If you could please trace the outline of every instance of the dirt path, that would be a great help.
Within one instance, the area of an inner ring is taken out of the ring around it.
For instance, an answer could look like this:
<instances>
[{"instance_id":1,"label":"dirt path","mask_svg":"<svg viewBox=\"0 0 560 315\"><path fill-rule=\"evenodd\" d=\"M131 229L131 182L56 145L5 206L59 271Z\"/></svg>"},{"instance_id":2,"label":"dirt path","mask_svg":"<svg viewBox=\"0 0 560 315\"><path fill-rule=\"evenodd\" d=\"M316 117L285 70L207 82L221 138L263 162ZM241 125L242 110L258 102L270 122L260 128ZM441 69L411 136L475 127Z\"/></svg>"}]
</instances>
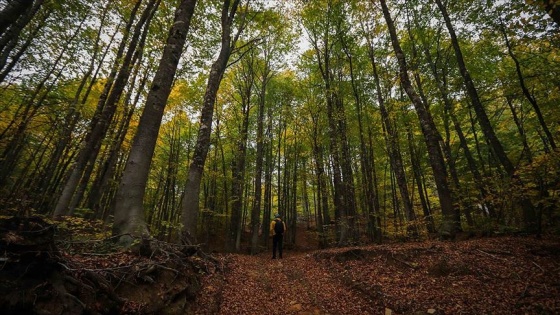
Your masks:
<instances>
[{"instance_id":1,"label":"dirt path","mask_svg":"<svg viewBox=\"0 0 560 315\"><path fill-rule=\"evenodd\" d=\"M505 237L455 242L443 242L433 241L323 250L296 253L287 251L283 260L271 260L268 252L255 256L230 254L218 257L223 263L223 272L206 276L192 313L199 314L437 314L560 314L560 239L556 238L547 240L519 237Z\"/></svg>"},{"instance_id":2,"label":"dirt path","mask_svg":"<svg viewBox=\"0 0 560 315\"><path fill-rule=\"evenodd\" d=\"M368 298L345 285L342 279L327 270L309 254L303 253L286 253L284 259L272 260L267 253L256 256L230 255L225 257L229 262L226 267L226 274L223 279L209 278L204 287L203 293L196 314L265 314L269 313L278 314L366 314L372 311L368 308L371 302Z\"/></svg>"}]
</instances>

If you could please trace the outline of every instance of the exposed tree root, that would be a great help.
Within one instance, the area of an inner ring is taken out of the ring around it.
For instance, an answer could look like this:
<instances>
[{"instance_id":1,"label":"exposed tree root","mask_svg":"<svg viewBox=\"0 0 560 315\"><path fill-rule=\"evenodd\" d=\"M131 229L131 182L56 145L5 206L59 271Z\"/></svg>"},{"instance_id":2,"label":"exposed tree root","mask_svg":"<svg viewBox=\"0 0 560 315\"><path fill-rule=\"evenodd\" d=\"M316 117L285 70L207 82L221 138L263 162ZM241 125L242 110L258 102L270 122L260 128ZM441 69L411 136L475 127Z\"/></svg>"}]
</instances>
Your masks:
<instances>
[{"instance_id":1,"label":"exposed tree root","mask_svg":"<svg viewBox=\"0 0 560 315\"><path fill-rule=\"evenodd\" d=\"M3 280L0 285L0 308L4 314L149 314L182 314L189 308L200 287L199 279L202 274L220 269L219 261L201 252L198 246L194 253L190 253L195 246L189 246L190 250L185 250L184 246L154 242L148 255L130 251L92 252L91 248L83 248L91 244L99 245L99 241L83 241L73 242L65 239L56 241L56 225L46 222L40 218L11 218L0 220L0 276ZM71 255L57 248L64 248L75 253ZM71 249L80 245L80 249ZM80 251L85 254L75 254Z\"/></svg>"}]
</instances>

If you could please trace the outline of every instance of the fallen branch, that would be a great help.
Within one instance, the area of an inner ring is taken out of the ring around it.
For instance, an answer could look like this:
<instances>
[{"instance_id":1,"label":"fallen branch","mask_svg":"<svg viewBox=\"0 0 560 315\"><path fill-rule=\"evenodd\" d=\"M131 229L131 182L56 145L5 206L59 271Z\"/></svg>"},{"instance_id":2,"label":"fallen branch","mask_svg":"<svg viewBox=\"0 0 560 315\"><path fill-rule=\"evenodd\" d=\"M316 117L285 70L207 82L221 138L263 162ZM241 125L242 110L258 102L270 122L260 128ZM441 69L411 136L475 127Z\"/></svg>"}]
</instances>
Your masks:
<instances>
[{"instance_id":1,"label":"fallen branch","mask_svg":"<svg viewBox=\"0 0 560 315\"><path fill-rule=\"evenodd\" d=\"M539 265L533 261L531 262L536 266L543 272L545 272L545 270Z\"/></svg>"},{"instance_id":2,"label":"fallen branch","mask_svg":"<svg viewBox=\"0 0 560 315\"><path fill-rule=\"evenodd\" d=\"M502 259L485 251L479 249L475 249L479 252L489 256L495 259L501 260Z\"/></svg>"}]
</instances>

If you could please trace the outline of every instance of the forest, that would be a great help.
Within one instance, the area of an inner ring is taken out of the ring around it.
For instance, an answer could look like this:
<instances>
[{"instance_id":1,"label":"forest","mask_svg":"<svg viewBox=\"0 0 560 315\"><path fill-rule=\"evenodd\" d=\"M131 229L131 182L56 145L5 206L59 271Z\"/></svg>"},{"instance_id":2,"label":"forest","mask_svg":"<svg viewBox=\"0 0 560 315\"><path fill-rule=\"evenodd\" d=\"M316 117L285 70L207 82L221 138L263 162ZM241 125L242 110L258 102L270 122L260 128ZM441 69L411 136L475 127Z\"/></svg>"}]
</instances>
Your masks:
<instances>
[{"instance_id":1,"label":"forest","mask_svg":"<svg viewBox=\"0 0 560 315\"><path fill-rule=\"evenodd\" d=\"M259 254L268 250L271 237L268 227L276 212L282 216L288 229L284 241L286 248L297 248L299 239L321 249L412 241L441 240L502 235L540 238L560 235L560 152L557 148L560 126L560 2L552 0L465 1L461 0L203 0L104 0L100 1L0 0L0 216L2 220L3 251L17 240L7 232L10 226L44 226L56 225L90 241L108 239L117 247L142 251L164 246L184 246L204 256L209 252Z\"/></svg>"},{"instance_id":2,"label":"forest","mask_svg":"<svg viewBox=\"0 0 560 315\"><path fill-rule=\"evenodd\" d=\"M225 241L217 247L238 251L245 246L254 251L269 237L266 228L273 213L281 213L292 228L300 221L315 226L323 246L379 241L386 237L420 237L433 233L451 237L460 231L523 231L540 234L543 228L558 228L558 199L560 159L555 145L560 127L558 27L539 6L517 1L382 2L370 1L179 1L103 1L92 3L81 1L11 1L5 3L1 14L0 183L2 211L27 215L35 213L53 217L68 216L104 220L116 235L148 236L163 240L207 243L212 237Z\"/></svg>"}]
</instances>

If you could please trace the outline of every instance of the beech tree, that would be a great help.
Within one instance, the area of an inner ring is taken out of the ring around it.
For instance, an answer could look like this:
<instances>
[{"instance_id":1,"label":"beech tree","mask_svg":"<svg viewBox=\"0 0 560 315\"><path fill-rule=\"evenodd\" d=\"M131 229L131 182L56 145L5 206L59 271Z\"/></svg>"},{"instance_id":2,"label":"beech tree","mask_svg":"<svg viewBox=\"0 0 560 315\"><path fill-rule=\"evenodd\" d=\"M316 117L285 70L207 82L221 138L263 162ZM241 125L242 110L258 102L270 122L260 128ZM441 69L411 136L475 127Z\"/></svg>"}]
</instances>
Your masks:
<instances>
[{"instance_id":1,"label":"beech tree","mask_svg":"<svg viewBox=\"0 0 560 315\"><path fill-rule=\"evenodd\" d=\"M556 40L558 27L538 7L519 0L507 2L326 0L316 1L175 1L172 6L159 0L85 2L81 0L64 1L12 0L0 10L0 209L103 220L119 235L153 236L164 241L204 242L204 250L250 248L253 255L269 242L268 227L272 213L280 212L290 227L286 242L294 243L301 227L316 231L320 246L346 245L389 238L421 238L439 232L446 237L462 231L481 231L496 227L537 232L554 221L557 162L560 70ZM127 246L133 238L123 238Z\"/></svg>"},{"instance_id":2,"label":"beech tree","mask_svg":"<svg viewBox=\"0 0 560 315\"><path fill-rule=\"evenodd\" d=\"M147 97L146 102L131 149L129 157L121 179L115 199L115 217L113 227L113 235L119 235L129 233L135 236L149 236L144 216L143 201L148 174L164 110L174 79L177 68L185 43L197 0L182 0L176 8L174 22L169 32L161 59ZM132 243L132 238L120 237L123 243L128 244Z\"/></svg>"},{"instance_id":3,"label":"beech tree","mask_svg":"<svg viewBox=\"0 0 560 315\"><path fill-rule=\"evenodd\" d=\"M70 175L67 180L65 186L54 210L53 217L72 214L75 206L82 197L80 193L75 193L82 178L89 178L88 169L88 165L92 165L97 157L101 146L101 143L107 132L116 111L117 105L122 95L130 76L134 61L138 59L134 57L139 54L138 45L141 39L142 31L147 32L149 23L156 9L159 4L159 0L150 0L136 24L132 33L131 40L125 52L126 36L121 43L110 80L106 84L102 97L100 97L94 118L90 124L90 131L86 137ZM138 1L135 6L128 25L128 30L132 27L136 10L138 10L142 1ZM122 56L123 60L119 60Z\"/></svg>"},{"instance_id":4,"label":"beech tree","mask_svg":"<svg viewBox=\"0 0 560 315\"><path fill-rule=\"evenodd\" d=\"M224 0L221 9L221 47L217 58L212 65L209 76L200 117L200 124L195 148L189 168L188 175L182 202L183 241L187 243L191 243L196 239L199 210L200 186L210 142L215 102L221 80L227 67L230 56L235 45L244 27L244 22L241 22L236 33L233 33L236 14L241 1L237 0L232 1Z\"/></svg>"},{"instance_id":5,"label":"beech tree","mask_svg":"<svg viewBox=\"0 0 560 315\"><path fill-rule=\"evenodd\" d=\"M412 85L408 73L408 68L406 58L402 50L393 20L385 0L381 0L382 11L390 33L392 45L398 62L400 83L403 87L414 106L418 115L428 150L428 155L433 172L443 216L442 226L440 229L440 234L454 237L457 227L461 223L455 221L453 206L453 201L447 177L443 155L439 146L441 139L434 122L431 114Z\"/></svg>"}]
</instances>

